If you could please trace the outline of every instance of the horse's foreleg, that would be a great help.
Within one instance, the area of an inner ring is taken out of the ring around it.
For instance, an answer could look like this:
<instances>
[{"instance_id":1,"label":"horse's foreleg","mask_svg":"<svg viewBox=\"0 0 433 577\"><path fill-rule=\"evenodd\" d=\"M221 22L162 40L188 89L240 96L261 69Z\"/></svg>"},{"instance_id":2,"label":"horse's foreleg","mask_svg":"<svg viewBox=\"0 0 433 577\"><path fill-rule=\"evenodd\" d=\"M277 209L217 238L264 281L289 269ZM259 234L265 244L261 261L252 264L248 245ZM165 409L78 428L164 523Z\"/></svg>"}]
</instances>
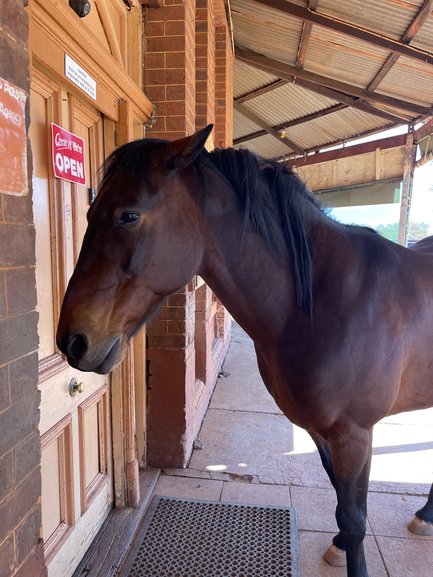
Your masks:
<instances>
[{"instance_id":1,"label":"horse's foreleg","mask_svg":"<svg viewBox=\"0 0 433 577\"><path fill-rule=\"evenodd\" d=\"M335 477L332 462L332 456L330 446L328 442L324 437L317 433L309 433L315 443L319 453L321 460L323 466L332 484L335 489Z\"/></svg>"},{"instance_id":2,"label":"horse's foreleg","mask_svg":"<svg viewBox=\"0 0 433 577\"><path fill-rule=\"evenodd\" d=\"M334 488L336 488L335 480L335 476L332 463L332 455L330 446L324 437L317 433L310 433L311 436L317 447L321 460L323 466ZM332 545L330 545L324 555L324 559L332 566L346 566L346 554L344 541L340 532L333 539Z\"/></svg>"},{"instance_id":3,"label":"horse's foreleg","mask_svg":"<svg viewBox=\"0 0 433 577\"><path fill-rule=\"evenodd\" d=\"M433 536L433 484L429 493L427 503L421 509L416 512L414 518L408 526L409 530L419 535L426 536Z\"/></svg>"},{"instance_id":4,"label":"horse's foreleg","mask_svg":"<svg viewBox=\"0 0 433 577\"><path fill-rule=\"evenodd\" d=\"M347 577L368 577L364 553L363 542L366 529L367 499L368 485L371 457L372 431L363 429L352 424L344 431L329 434L329 440L332 456L332 467L334 475L334 483L337 495L337 501L336 518L340 533L334 539L334 545L338 549L346 551L347 569Z\"/></svg>"}]
</instances>

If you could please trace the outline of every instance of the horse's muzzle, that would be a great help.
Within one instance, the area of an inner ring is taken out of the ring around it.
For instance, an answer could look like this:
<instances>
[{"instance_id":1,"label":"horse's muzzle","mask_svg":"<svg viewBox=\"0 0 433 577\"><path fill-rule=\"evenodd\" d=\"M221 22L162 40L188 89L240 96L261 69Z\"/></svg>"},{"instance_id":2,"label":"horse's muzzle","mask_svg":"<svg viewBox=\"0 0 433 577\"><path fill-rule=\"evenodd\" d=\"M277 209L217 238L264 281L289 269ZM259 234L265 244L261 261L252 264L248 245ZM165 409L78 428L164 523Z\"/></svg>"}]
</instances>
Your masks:
<instances>
[{"instance_id":1,"label":"horse's muzzle","mask_svg":"<svg viewBox=\"0 0 433 577\"><path fill-rule=\"evenodd\" d=\"M78 334L67 335L63 337L57 336L57 345L61 352L65 354L69 363L72 367L82 371L93 372L100 374L108 374L113 367L118 359L122 340L120 336L109 342L98 346L89 346L88 338L84 334L76 333Z\"/></svg>"}]
</instances>

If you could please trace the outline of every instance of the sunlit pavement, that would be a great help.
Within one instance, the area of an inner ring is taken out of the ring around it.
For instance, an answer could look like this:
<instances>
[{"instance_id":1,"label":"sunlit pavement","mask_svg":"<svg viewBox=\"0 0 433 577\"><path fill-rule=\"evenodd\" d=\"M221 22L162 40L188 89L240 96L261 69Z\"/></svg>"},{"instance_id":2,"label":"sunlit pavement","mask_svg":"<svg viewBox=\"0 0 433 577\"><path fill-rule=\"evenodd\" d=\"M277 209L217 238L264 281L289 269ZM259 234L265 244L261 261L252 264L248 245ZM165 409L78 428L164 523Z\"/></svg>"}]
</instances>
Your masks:
<instances>
[{"instance_id":1,"label":"sunlit pavement","mask_svg":"<svg viewBox=\"0 0 433 577\"><path fill-rule=\"evenodd\" d=\"M266 390L259 376L252 341L235 325L230 349L199 436L204 448L194 452L188 469L164 470L155 487L155 494L176 497L234 502L262 505L293 506L297 512L299 528L300 577L346 577L345 568L331 567L321 558L336 531L334 515L336 498L311 439L304 431L293 425L283 416ZM368 526L365 545L370 577L433 577L433 538L417 537L406 528L415 511L424 504L433 478L433 409L386 418L376 426L368 506Z\"/></svg>"}]
</instances>

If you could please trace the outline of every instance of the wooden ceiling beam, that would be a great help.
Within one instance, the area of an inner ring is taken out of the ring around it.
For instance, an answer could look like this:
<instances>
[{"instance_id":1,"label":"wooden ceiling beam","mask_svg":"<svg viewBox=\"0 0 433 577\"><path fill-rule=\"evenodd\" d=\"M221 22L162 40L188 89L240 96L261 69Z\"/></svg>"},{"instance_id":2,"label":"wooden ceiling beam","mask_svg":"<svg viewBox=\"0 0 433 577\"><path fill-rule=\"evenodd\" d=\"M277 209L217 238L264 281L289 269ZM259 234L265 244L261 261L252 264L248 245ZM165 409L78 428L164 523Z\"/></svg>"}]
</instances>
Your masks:
<instances>
[{"instance_id":1,"label":"wooden ceiling beam","mask_svg":"<svg viewBox=\"0 0 433 577\"><path fill-rule=\"evenodd\" d=\"M399 55L392 52L388 57L385 62L380 69L373 79L367 87L367 90L372 91L376 89L386 76L397 61L399 59Z\"/></svg>"},{"instance_id":2,"label":"wooden ceiling beam","mask_svg":"<svg viewBox=\"0 0 433 577\"><path fill-rule=\"evenodd\" d=\"M289 83L285 80L279 79L268 84L262 87L252 90L247 93L235 98L234 97L234 102L241 104L252 99L259 97L287 84Z\"/></svg>"},{"instance_id":3,"label":"wooden ceiling beam","mask_svg":"<svg viewBox=\"0 0 433 577\"><path fill-rule=\"evenodd\" d=\"M409 44L424 23L431 12L433 7L433 0L425 0L423 5L405 32L401 39L402 43ZM399 60L400 55L394 52L392 52L387 59L379 71L367 87L368 90L374 91L384 79L394 65Z\"/></svg>"},{"instance_id":4,"label":"wooden ceiling beam","mask_svg":"<svg viewBox=\"0 0 433 577\"><path fill-rule=\"evenodd\" d=\"M338 139L334 141L319 145L306 149L306 157L304 158L312 159L317 155L327 154L328 152L332 152L333 148L331 147L340 147L353 149L356 145L346 146L350 143L365 137L383 132L383 128L377 128L357 133L346 139ZM278 161L290 161L292 164L296 156L288 154L290 155L283 155L279 157L274 157L273 160ZM372 142L381 142L376 140L371 141ZM395 137L386 137L390 139ZM297 161L299 164L299 159ZM338 150L339 148L334 149Z\"/></svg>"},{"instance_id":5,"label":"wooden ceiling beam","mask_svg":"<svg viewBox=\"0 0 433 577\"><path fill-rule=\"evenodd\" d=\"M368 142L361 143L356 145L346 146L334 150L319 152L300 158L294 159L292 162L297 168L327 161L345 158L368 153L373 152L378 149L384 150L386 149L405 146L407 134L403 134Z\"/></svg>"},{"instance_id":6,"label":"wooden ceiling beam","mask_svg":"<svg viewBox=\"0 0 433 577\"><path fill-rule=\"evenodd\" d=\"M414 59L429 64L433 64L433 54L421 49L410 46L401 41L393 39L328 15L323 14L285 0L253 0L256 2L307 22L333 30L369 43L408 58Z\"/></svg>"},{"instance_id":7,"label":"wooden ceiling beam","mask_svg":"<svg viewBox=\"0 0 433 577\"><path fill-rule=\"evenodd\" d=\"M277 131L284 129L288 129L294 126L300 125L325 116L337 112L342 109L347 108L348 106L340 103L319 111L300 117L288 122L282 123L278 125L272 127ZM263 136L267 134L266 130L262 130L239 138L234 141L234 144L240 144L254 139Z\"/></svg>"},{"instance_id":8,"label":"wooden ceiling beam","mask_svg":"<svg viewBox=\"0 0 433 577\"><path fill-rule=\"evenodd\" d=\"M401 39L401 42L408 44L415 36L418 32L421 27L425 22L433 9L433 0L426 0Z\"/></svg>"},{"instance_id":9,"label":"wooden ceiling beam","mask_svg":"<svg viewBox=\"0 0 433 577\"><path fill-rule=\"evenodd\" d=\"M376 108L372 103L358 97L352 96L342 92L317 84L299 78L295 78L292 82L299 86L305 88L322 96L329 98L346 105L355 108L372 115L388 120L397 124L406 124L413 121L415 116L414 112L410 114L406 113L398 112L391 113L381 109Z\"/></svg>"},{"instance_id":10,"label":"wooden ceiling beam","mask_svg":"<svg viewBox=\"0 0 433 577\"><path fill-rule=\"evenodd\" d=\"M431 116L433 109L382 94L377 94L356 86L303 70L297 68L246 49L236 46L236 58L244 62L284 80L291 81L296 77L311 84L326 88L353 97L393 109L407 112L416 117L421 116ZM344 100L336 99L340 101Z\"/></svg>"},{"instance_id":11,"label":"wooden ceiling beam","mask_svg":"<svg viewBox=\"0 0 433 577\"><path fill-rule=\"evenodd\" d=\"M399 114L393 114L384 110L380 109L375 106L370 102L358 98L354 107L362 111L378 117L396 124L408 124L413 122L413 117L405 115Z\"/></svg>"},{"instance_id":12,"label":"wooden ceiling beam","mask_svg":"<svg viewBox=\"0 0 433 577\"><path fill-rule=\"evenodd\" d=\"M355 97L339 91L301 79L297 78L292 81L298 85L311 91L334 100L375 116L388 120L397 124L406 124L409 122L413 121L415 114L405 114L400 112L392 114L383 110L377 108L370 103L358 97Z\"/></svg>"},{"instance_id":13,"label":"wooden ceiling beam","mask_svg":"<svg viewBox=\"0 0 433 577\"><path fill-rule=\"evenodd\" d=\"M300 68L304 68L304 63L310 40L312 28L312 23L304 21L303 24L298 50L296 63L296 67ZM317 10L318 0L308 0L308 9L313 10Z\"/></svg>"},{"instance_id":14,"label":"wooden ceiling beam","mask_svg":"<svg viewBox=\"0 0 433 577\"><path fill-rule=\"evenodd\" d=\"M280 141L283 144L288 147L297 154L302 155L304 154L304 151L298 144L286 137L282 137L280 133L273 127L265 122L262 118L242 104L234 102L234 108L247 118L259 126L267 133Z\"/></svg>"},{"instance_id":15,"label":"wooden ceiling beam","mask_svg":"<svg viewBox=\"0 0 433 577\"><path fill-rule=\"evenodd\" d=\"M415 143L417 143L428 136L430 136L433 132L433 119L429 119L426 123L417 130L415 132Z\"/></svg>"},{"instance_id":16,"label":"wooden ceiling beam","mask_svg":"<svg viewBox=\"0 0 433 577\"><path fill-rule=\"evenodd\" d=\"M341 103L334 106L338 109L346 107L353 107L375 116L380 117L395 123L407 123L413 121L413 116L392 114L376 108L370 104L357 98L342 94L342 93L321 87L308 82L293 78L291 83L293 83L312 91L328 97ZM234 102L241 104L290 83L286 80L279 79L260 88L251 91L234 99ZM311 114L312 117L320 115L321 111ZM306 116L299 119L303 122L304 117L308 121L310 120ZM298 118L293 122L297 123ZM246 137L247 141L250 138ZM283 126L277 128L282 128Z\"/></svg>"}]
</instances>

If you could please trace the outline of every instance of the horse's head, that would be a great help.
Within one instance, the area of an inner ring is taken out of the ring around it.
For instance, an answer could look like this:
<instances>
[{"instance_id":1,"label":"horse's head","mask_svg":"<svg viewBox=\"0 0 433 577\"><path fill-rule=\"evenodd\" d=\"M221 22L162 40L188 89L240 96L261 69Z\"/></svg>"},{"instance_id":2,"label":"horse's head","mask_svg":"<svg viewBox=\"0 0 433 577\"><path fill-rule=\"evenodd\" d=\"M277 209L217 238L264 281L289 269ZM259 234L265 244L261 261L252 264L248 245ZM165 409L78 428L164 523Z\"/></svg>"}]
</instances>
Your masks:
<instances>
[{"instance_id":1,"label":"horse's head","mask_svg":"<svg viewBox=\"0 0 433 577\"><path fill-rule=\"evenodd\" d=\"M129 143L114 152L106 163L99 193L88 214L88 225L77 264L68 286L61 311L57 335L58 347L67 357L70 364L81 370L106 374L124 357L129 339L155 310L165 297L184 286L199 269L204 256L203 217L191 191L192 184L191 165L202 150L213 126L209 126L194 135L172 142L148 139Z\"/></svg>"}]
</instances>

